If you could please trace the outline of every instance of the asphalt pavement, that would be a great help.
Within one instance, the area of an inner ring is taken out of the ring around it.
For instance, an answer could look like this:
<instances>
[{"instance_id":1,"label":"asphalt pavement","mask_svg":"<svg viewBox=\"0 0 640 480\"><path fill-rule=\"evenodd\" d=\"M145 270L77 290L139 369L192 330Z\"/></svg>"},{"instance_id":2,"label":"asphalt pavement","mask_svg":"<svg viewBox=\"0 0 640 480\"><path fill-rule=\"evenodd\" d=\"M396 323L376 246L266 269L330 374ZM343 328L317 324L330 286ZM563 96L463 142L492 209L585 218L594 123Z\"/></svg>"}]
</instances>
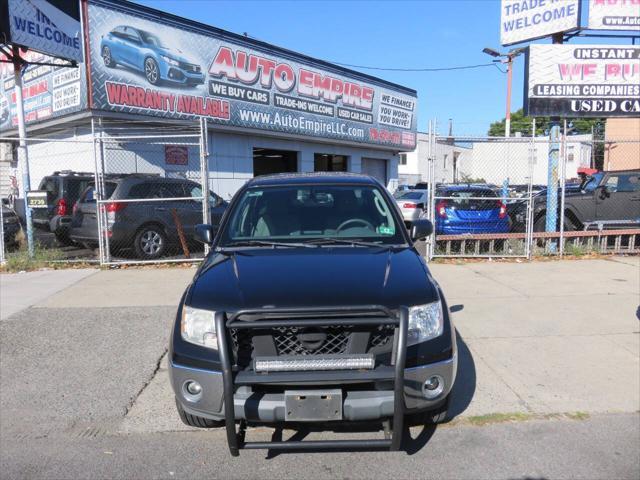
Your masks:
<instances>
[{"instance_id":1,"label":"asphalt pavement","mask_svg":"<svg viewBox=\"0 0 640 480\"><path fill-rule=\"evenodd\" d=\"M282 453L244 450L239 458L229 457L223 430L201 431L184 426L176 414L166 368L167 337L179 297L193 275L193 268L54 271L0 275L0 468L2 478L446 478L640 478L640 316L640 258L614 257L604 260L498 263L432 264L432 270L445 291L459 335L460 365L455 389L454 420L440 427L417 427L406 433L403 452L358 452ZM379 425L369 425L366 432L296 432L309 438L380 437ZM273 430L250 429L251 439L271 439Z\"/></svg>"}]
</instances>

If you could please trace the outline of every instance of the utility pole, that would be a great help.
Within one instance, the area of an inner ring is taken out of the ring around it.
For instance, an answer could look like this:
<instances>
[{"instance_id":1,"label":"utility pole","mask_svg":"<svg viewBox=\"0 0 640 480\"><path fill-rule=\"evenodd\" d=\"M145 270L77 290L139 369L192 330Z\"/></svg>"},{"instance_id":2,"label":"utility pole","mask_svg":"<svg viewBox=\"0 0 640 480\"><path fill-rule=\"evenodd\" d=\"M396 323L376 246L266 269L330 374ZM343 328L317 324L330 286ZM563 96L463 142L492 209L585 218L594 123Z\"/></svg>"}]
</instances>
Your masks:
<instances>
[{"instance_id":1,"label":"utility pole","mask_svg":"<svg viewBox=\"0 0 640 480\"><path fill-rule=\"evenodd\" d=\"M510 114L511 104L512 78L513 66L513 59L524 52L525 48L520 48L512 50L507 53L501 53L490 48L484 48L483 52L495 58L504 57L504 60L494 60L494 62L498 62L506 64L507 68L507 83L506 104L505 127L505 137L510 137L511 123L511 112Z\"/></svg>"},{"instance_id":2,"label":"utility pole","mask_svg":"<svg viewBox=\"0 0 640 480\"><path fill-rule=\"evenodd\" d=\"M546 200L546 219L545 232L555 232L557 228L558 192L558 172L560 141L560 118L556 116L550 118L549 144L548 163L548 174ZM552 36L552 44L563 44L563 33L557 33ZM556 242L549 242L550 253L556 253Z\"/></svg>"},{"instance_id":3,"label":"utility pole","mask_svg":"<svg viewBox=\"0 0 640 480\"><path fill-rule=\"evenodd\" d=\"M22 181L20 187L20 195L23 199L24 203L25 219L27 231L27 240L29 257L33 257L34 253L34 243L33 234L32 213L27 201L27 194L30 189L30 181L28 151L26 139L26 132L23 99L22 69L25 63L20 54L19 48L15 44L12 48L12 61L14 69L14 77L16 101L16 107L18 124L19 142L18 158L22 176Z\"/></svg>"}]
</instances>

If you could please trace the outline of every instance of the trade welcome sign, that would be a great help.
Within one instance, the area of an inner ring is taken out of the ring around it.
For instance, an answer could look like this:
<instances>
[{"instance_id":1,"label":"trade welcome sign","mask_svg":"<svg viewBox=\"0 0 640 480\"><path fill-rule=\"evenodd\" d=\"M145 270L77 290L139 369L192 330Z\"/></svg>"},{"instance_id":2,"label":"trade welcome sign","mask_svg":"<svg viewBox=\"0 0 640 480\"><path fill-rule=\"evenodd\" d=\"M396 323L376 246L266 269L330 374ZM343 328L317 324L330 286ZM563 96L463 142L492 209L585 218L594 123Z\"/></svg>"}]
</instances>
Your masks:
<instances>
[{"instance_id":1,"label":"trade welcome sign","mask_svg":"<svg viewBox=\"0 0 640 480\"><path fill-rule=\"evenodd\" d=\"M2 20L3 26L2 30L9 33L8 43L19 45L53 57L81 62L83 58L82 37L79 7L79 0L5 0L8 4L7 10L8 17Z\"/></svg>"},{"instance_id":2,"label":"trade welcome sign","mask_svg":"<svg viewBox=\"0 0 640 480\"><path fill-rule=\"evenodd\" d=\"M525 111L528 115L539 116L551 115L577 117L640 117L640 46L626 45L530 45L525 76Z\"/></svg>"},{"instance_id":3,"label":"trade welcome sign","mask_svg":"<svg viewBox=\"0 0 640 480\"><path fill-rule=\"evenodd\" d=\"M311 59L266 45L225 39L217 30L160 19L150 10L110 5L105 2L96 1L89 4L89 32L91 48L90 68L93 108L181 119L205 117L217 124L393 147L410 151L415 147L417 98L414 91L324 64L319 65Z\"/></svg>"},{"instance_id":4,"label":"trade welcome sign","mask_svg":"<svg viewBox=\"0 0 640 480\"><path fill-rule=\"evenodd\" d=\"M501 43L505 46L540 38L561 32L573 30L579 28L580 12L580 0L502 0L501 7Z\"/></svg>"}]
</instances>

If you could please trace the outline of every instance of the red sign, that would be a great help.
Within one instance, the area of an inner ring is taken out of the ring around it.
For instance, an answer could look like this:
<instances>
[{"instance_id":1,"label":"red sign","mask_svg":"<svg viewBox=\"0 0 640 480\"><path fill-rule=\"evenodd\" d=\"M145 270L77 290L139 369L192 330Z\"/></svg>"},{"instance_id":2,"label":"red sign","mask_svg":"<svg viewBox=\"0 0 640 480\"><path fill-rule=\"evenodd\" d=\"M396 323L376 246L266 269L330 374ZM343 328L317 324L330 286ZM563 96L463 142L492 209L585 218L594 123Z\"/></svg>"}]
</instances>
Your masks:
<instances>
[{"instance_id":1,"label":"red sign","mask_svg":"<svg viewBox=\"0 0 640 480\"><path fill-rule=\"evenodd\" d=\"M165 161L167 165L188 165L188 147L179 145L165 145Z\"/></svg>"}]
</instances>

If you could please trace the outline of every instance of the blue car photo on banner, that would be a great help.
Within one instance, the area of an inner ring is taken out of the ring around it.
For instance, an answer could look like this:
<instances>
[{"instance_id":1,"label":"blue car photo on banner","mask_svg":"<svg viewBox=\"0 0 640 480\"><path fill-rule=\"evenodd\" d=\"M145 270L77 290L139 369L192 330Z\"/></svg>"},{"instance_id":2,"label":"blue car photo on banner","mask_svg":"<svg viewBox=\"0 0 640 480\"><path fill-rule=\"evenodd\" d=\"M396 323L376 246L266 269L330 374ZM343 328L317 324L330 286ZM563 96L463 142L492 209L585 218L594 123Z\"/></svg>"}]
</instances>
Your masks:
<instances>
[{"instance_id":1,"label":"blue car photo on banner","mask_svg":"<svg viewBox=\"0 0 640 480\"><path fill-rule=\"evenodd\" d=\"M204 84L204 77L202 67L189 58L181 51L165 44L160 37L144 30L124 25L115 28L102 37L100 44L100 51L105 67L113 68L119 65L130 68L144 75L149 84L157 85L163 81L180 84L193 85Z\"/></svg>"},{"instance_id":2,"label":"blue car photo on banner","mask_svg":"<svg viewBox=\"0 0 640 480\"><path fill-rule=\"evenodd\" d=\"M91 108L101 110L150 115L163 118L190 119L205 117L213 123L223 124L235 129L248 129L279 132L307 137L318 137L353 143L369 144L401 150L412 150L416 145L417 96L414 90L256 41L140 6L104 0L94 0L88 4L88 20L90 50Z\"/></svg>"}]
</instances>

